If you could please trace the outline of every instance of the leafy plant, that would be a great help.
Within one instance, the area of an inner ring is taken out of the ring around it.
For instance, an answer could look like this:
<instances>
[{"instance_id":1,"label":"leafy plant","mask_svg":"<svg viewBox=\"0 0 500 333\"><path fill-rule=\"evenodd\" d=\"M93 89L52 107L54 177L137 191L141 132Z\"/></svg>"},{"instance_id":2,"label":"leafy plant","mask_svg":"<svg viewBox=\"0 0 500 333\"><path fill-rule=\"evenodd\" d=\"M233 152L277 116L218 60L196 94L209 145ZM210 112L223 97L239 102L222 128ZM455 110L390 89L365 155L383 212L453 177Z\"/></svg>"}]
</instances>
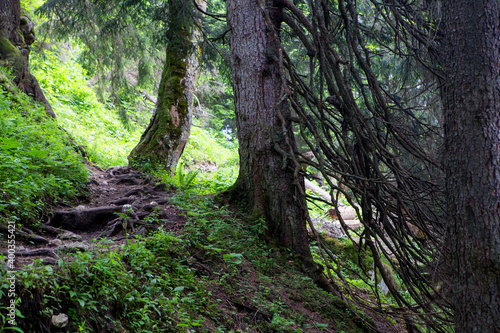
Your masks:
<instances>
[{"instance_id":1,"label":"leafy plant","mask_svg":"<svg viewBox=\"0 0 500 333\"><path fill-rule=\"evenodd\" d=\"M185 190L189 188L193 185L195 178L198 176L199 172L198 170L190 170L186 173L184 170L184 165L183 163L179 163L176 168L174 180L175 181L175 185L182 190Z\"/></svg>"},{"instance_id":2,"label":"leafy plant","mask_svg":"<svg viewBox=\"0 0 500 333\"><path fill-rule=\"evenodd\" d=\"M22 220L34 222L45 207L60 200L69 200L73 198L83 190L87 181L87 172L82 163L82 158L78 155L70 137L51 119L47 117L42 105L34 102L27 96L13 89L3 90L0 95L0 155L0 219ZM9 75L5 68L0 67L0 73L5 76Z\"/></svg>"},{"instance_id":3,"label":"leafy plant","mask_svg":"<svg viewBox=\"0 0 500 333\"><path fill-rule=\"evenodd\" d=\"M48 50L41 54L34 53L31 58L32 72L37 78L45 94L58 116L57 121L64 129L70 133L76 143L84 147L90 160L103 167L122 165L128 164L127 157L129 153L137 143L145 125L150 116L152 109L150 105L142 113L135 110L131 104L124 100L122 106L132 114L132 121L126 126L121 122L117 106L111 103L101 103L98 99L96 93L87 83L88 79L85 70L75 60L78 54L78 47L74 54L66 53L62 47L60 53ZM59 57L68 58L64 63Z\"/></svg>"}]
</instances>

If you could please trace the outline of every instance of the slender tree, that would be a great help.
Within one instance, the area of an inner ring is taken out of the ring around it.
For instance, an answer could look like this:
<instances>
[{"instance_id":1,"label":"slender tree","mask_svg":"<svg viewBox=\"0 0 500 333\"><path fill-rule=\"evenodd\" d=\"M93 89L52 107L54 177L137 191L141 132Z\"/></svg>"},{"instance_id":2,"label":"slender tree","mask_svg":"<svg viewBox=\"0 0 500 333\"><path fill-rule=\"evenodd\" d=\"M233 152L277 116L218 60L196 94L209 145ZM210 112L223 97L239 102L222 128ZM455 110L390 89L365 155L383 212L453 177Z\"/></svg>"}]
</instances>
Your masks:
<instances>
[{"instance_id":1,"label":"slender tree","mask_svg":"<svg viewBox=\"0 0 500 333\"><path fill-rule=\"evenodd\" d=\"M198 69L198 50L197 45L199 36L193 18L194 10L188 3L178 0L168 1L168 6L170 18L167 36L166 58L159 88L157 104L149 125L143 134L140 141L130 154L129 159L130 164L136 167L143 167L145 163L150 165L159 166L171 171L175 170L178 161L188 141L192 119L192 110L195 86ZM203 0L197 0L196 4L204 9L206 4Z\"/></svg>"},{"instance_id":2,"label":"slender tree","mask_svg":"<svg viewBox=\"0 0 500 333\"><path fill-rule=\"evenodd\" d=\"M444 164L446 172L446 188L449 218L449 236L452 252L452 269L449 273L453 278L453 298L456 332L500 332L500 135L500 3L495 0L482 0L472 1L459 0L444 2L443 8L444 36L442 58L445 75L441 91L444 108L444 129L445 137Z\"/></svg>"},{"instance_id":3,"label":"slender tree","mask_svg":"<svg viewBox=\"0 0 500 333\"><path fill-rule=\"evenodd\" d=\"M25 16L21 17L21 8L19 0L2 0L0 3L0 60L2 64L10 67L15 77L14 81L23 92L31 96L36 100L44 104L47 116L56 117L50 105L46 99L36 79L29 71L29 61L30 45L35 41L34 24L29 18Z\"/></svg>"}]
</instances>

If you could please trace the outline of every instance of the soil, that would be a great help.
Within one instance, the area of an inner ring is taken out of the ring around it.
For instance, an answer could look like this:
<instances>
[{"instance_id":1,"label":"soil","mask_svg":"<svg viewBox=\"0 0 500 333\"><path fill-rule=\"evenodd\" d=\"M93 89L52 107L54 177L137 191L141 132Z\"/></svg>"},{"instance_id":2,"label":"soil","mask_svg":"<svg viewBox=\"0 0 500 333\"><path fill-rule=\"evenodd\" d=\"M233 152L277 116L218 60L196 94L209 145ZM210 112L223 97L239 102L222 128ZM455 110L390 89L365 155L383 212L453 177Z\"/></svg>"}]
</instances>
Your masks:
<instances>
[{"instance_id":1,"label":"soil","mask_svg":"<svg viewBox=\"0 0 500 333\"><path fill-rule=\"evenodd\" d=\"M91 240L105 238L113 240L118 245L138 235L144 235L152 229L163 228L176 234L182 230L186 222L180 211L174 206L169 204L169 200L175 193L165 184L153 179L145 177L140 173L126 167L114 167L103 170L92 165L90 178L89 194L85 196L86 200L74 206L58 206L50 213L47 221L41 224L38 228L41 233L36 234L31 230L24 228L17 230L18 236L27 240L26 245L17 247L15 267L19 269L35 262L38 258L45 264L56 264L58 257L58 252L84 251L92 246Z\"/></svg>"}]
</instances>

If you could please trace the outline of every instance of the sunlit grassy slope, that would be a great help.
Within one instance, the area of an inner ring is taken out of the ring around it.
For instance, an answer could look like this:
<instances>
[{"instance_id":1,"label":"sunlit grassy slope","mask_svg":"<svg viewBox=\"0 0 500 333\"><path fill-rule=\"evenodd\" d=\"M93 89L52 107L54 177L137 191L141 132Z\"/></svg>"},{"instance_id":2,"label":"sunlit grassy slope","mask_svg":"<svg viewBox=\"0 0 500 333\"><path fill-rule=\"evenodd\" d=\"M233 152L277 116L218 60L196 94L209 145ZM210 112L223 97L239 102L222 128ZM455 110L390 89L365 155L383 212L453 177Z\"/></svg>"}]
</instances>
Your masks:
<instances>
[{"instance_id":1,"label":"sunlit grassy slope","mask_svg":"<svg viewBox=\"0 0 500 333\"><path fill-rule=\"evenodd\" d=\"M77 62L66 56L67 60L63 61L53 52L46 51L42 54L35 54L32 58L32 69L57 115L57 120L60 125L69 132L76 142L84 147L88 154L89 159L102 167L126 165L128 154L138 142L144 128L132 120L126 128L121 122L117 112L112 104L104 104L99 101L93 89L88 86L85 71ZM202 169L204 171L211 171L210 176L229 178L238 162L236 144L228 142L221 136L199 127L192 127L191 136L180 163L187 167ZM130 108L133 118L146 125L150 114L136 112ZM230 167L231 170L218 170L218 166ZM225 174L213 174L216 170Z\"/></svg>"},{"instance_id":2,"label":"sunlit grassy slope","mask_svg":"<svg viewBox=\"0 0 500 333\"><path fill-rule=\"evenodd\" d=\"M10 74L7 68L0 66L0 222L8 220L34 222L44 209L49 205L61 200L71 199L80 192L86 181L87 173L82 163L82 158L76 152L74 146L66 133L60 129L52 119L46 116L43 106L19 91L11 80Z\"/></svg>"},{"instance_id":3,"label":"sunlit grassy slope","mask_svg":"<svg viewBox=\"0 0 500 333\"><path fill-rule=\"evenodd\" d=\"M133 124L127 128L121 123L118 114L111 104L106 106L99 101L94 91L87 84L87 79L84 70L78 63L71 59L61 62L55 53L47 52L32 56L32 65L33 73L39 81L42 88L58 117L57 122L71 134L77 143L84 146L89 156L90 160L103 167L127 164L127 155L137 143L143 129Z\"/></svg>"}]
</instances>

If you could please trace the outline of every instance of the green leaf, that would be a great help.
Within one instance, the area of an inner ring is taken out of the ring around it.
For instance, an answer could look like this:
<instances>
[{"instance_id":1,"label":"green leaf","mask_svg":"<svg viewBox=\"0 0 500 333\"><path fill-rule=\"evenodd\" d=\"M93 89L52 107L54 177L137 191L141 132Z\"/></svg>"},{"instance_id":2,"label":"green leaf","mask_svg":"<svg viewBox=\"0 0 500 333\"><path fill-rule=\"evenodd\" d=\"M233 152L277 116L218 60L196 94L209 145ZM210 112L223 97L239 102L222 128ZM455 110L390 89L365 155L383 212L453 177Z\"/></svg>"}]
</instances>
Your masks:
<instances>
[{"instance_id":1,"label":"green leaf","mask_svg":"<svg viewBox=\"0 0 500 333\"><path fill-rule=\"evenodd\" d=\"M4 327L3 330L7 330L8 329L23 333L24 333L24 331L17 327Z\"/></svg>"},{"instance_id":2,"label":"green leaf","mask_svg":"<svg viewBox=\"0 0 500 333\"><path fill-rule=\"evenodd\" d=\"M0 148L4 149L4 150L16 148L20 146L21 145L17 140L8 138L0 138Z\"/></svg>"},{"instance_id":3,"label":"green leaf","mask_svg":"<svg viewBox=\"0 0 500 333\"><path fill-rule=\"evenodd\" d=\"M242 262L243 255L238 253L230 253L228 254L224 254L223 257L224 260L235 264L241 264Z\"/></svg>"},{"instance_id":4,"label":"green leaf","mask_svg":"<svg viewBox=\"0 0 500 333\"><path fill-rule=\"evenodd\" d=\"M186 288L183 286L178 286L180 287L176 287L174 290L174 292L181 292Z\"/></svg>"},{"instance_id":5,"label":"green leaf","mask_svg":"<svg viewBox=\"0 0 500 333\"><path fill-rule=\"evenodd\" d=\"M23 316L19 309L16 308L15 311L16 317L25 318L25 316Z\"/></svg>"},{"instance_id":6,"label":"green leaf","mask_svg":"<svg viewBox=\"0 0 500 333\"><path fill-rule=\"evenodd\" d=\"M47 151L41 150L31 150L26 152L27 155L43 159L47 157L48 153Z\"/></svg>"}]
</instances>

